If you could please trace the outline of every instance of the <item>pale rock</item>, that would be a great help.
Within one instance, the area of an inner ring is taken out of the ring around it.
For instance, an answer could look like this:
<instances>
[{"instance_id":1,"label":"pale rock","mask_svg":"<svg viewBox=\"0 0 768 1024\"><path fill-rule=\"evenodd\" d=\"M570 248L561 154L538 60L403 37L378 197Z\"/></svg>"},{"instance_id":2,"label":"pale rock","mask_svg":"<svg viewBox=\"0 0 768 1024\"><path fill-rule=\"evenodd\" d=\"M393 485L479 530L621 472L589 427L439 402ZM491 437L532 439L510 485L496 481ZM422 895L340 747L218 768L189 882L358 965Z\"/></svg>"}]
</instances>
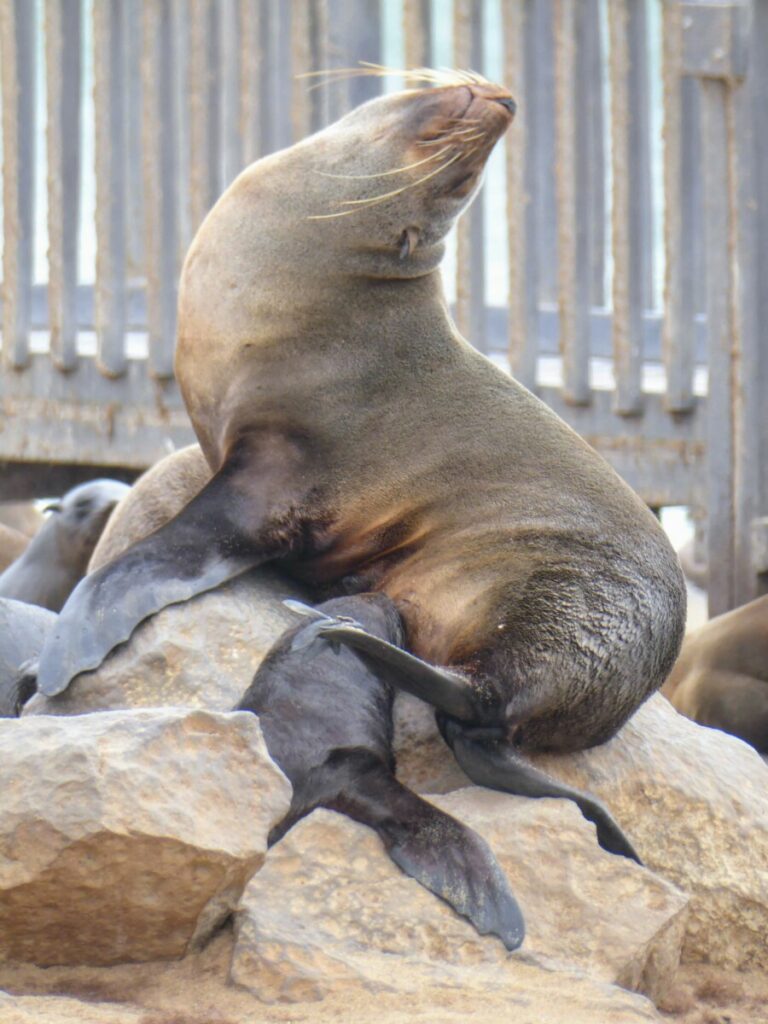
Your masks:
<instances>
[{"instance_id":1,"label":"pale rock","mask_svg":"<svg viewBox=\"0 0 768 1024\"><path fill-rule=\"evenodd\" d=\"M124 708L174 706L226 711L234 708L249 685L255 671L276 638L301 620L281 603L283 598L307 599L299 586L268 567L260 567L210 592L198 596L183 604L169 606L140 625L129 641L115 650L97 670L78 676L64 693L52 699L37 695L25 705L24 716L41 714L68 715Z\"/></svg>"},{"instance_id":2,"label":"pale rock","mask_svg":"<svg viewBox=\"0 0 768 1024\"><path fill-rule=\"evenodd\" d=\"M326 997L343 985L361 986L373 992L415 992L426 986L451 988L466 985L508 986L510 992L525 991L526 977L536 965L551 961L586 972L594 980L630 987L658 997L664 992L678 965L688 900L670 885L629 860L609 855L594 844L594 830L574 807L562 801L530 801L473 787L433 799L435 804L471 826L489 841L526 916L528 935L522 953L509 954L497 938L480 936L465 919L393 865L373 831L329 811L318 810L298 824L272 849L262 871L250 881L237 914L232 979L252 989L263 1000L298 1002Z\"/></svg>"},{"instance_id":3,"label":"pale rock","mask_svg":"<svg viewBox=\"0 0 768 1024\"><path fill-rule=\"evenodd\" d=\"M719 731L699 726L676 712L665 698L657 694L638 711L617 736L602 746L566 757L536 756L537 765L555 777L589 791L604 801L627 831L647 866L691 895L690 914L682 958L688 961L703 960L727 968L768 969L768 769L758 754L744 742Z\"/></svg>"},{"instance_id":4,"label":"pale rock","mask_svg":"<svg viewBox=\"0 0 768 1024\"><path fill-rule=\"evenodd\" d=\"M206 939L236 904L247 881L263 862L268 832L288 811L291 785L269 758L256 717L246 712L225 714L159 709L89 715L77 718L37 717L0 722L0 958L39 964L100 964L179 957Z\"/></svg>"},{"instance_id":5,"label":"pale rock","mask_svg":"<svg viewBox=\"0 0 768 1024\"><path fill-rule=\"evenodd\" d=\"M683 956L686 961L705 960L726 968L768 968L768 781L768 768L759 755L742 741L718 731L701 727L678 714L664 697L655 694L613 739L600 747L570 755L531 755L531 761L554 777L597 796L608 805L648 867L692 896ZM417 789L425 776L437 792L448 792L462 784L460 774L430 715L408 710L408 756L400 761L398 775L405 784Z\"/></svg>"},{"instance_id":6,"label":"pale rock","mask_svg":"<svg viewBox=\"0 0 768 1024\"><path fill-rule=\"evenodd\" d=\"M0 992L0 1024L159 1024L172 1023L170 1018L164 1015L150 1016L142 1008L100 1002L96 1003L60 996L15 996Z\"/></svg>"}]
</instances>

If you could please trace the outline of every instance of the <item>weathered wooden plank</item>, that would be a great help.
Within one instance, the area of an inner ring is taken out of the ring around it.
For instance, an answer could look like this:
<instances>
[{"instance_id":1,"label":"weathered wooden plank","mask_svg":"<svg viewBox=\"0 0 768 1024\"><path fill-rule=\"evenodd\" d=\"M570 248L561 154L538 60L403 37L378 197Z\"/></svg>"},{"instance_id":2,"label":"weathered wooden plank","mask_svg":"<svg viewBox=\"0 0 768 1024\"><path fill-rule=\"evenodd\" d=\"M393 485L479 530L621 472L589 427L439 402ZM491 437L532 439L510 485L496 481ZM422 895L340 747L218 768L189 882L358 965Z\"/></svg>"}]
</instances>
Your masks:
<instances>
[{"instance_id":1,"label":"weathered wooden plank","mask_svg":"<svg viewBox=\"0 0 768 1024\"><path fill-rule=\"evenodd\" d=\"M159 379L172 378L176 328L176 292L178 237L176 206L177 186L176 137L176 111L172 7L171 0L156 0L142 9L142 41L144 57L142 65L143 112L142 133L144 190L144 223L146 242L147 323L150 373Z\"/></svg>"},{"instance_id":2,"label":"weathered wooden plank","mask_svg":"<svg viewBox=\"0 0 768 1024\"><path fill-rule=\"evenodd\" d=\"M32 354L28 369L22 374L0 374L0 401L4 414L4 429L0 434L0 459L35 460L107 465L111 464L141 468L147 466L171 450L195 440L176 383L152 380L145 360L130 360L123 376L117 380L105 377L92 359L81 359L76 374L61 374L46 355Z\"/></svg>"},{"instance_id":3,"label":"weathered wooden plank","mask_svg":"<svg viewBox=\"0 0 768 1024\"><path fill-rule=\"evenodd\" d=\"M143 185L144 181L142 166L143 159L142 130L143 104L141 86L143 47L141 18L143 0L123 0L121 12L124 24L125 100L126 123L125 128L125 138L127 170L126 177L126 275L129 279L143 275L145 258L144 241Z\"/></svg>"},{"instance_id":4,"label":"weathered wooden plank","mask_svg":"<svg viewBox=\"0 0 768 1024\"><path fill-rule=\"evenodd\" d=\"M538 350L538 313L535 292L531 288L532 264L529 246L532 240L532 209L526 185L526 163L530 162L531 150L527 144L528 138L526 54L526 0L513 0L505 7L503 20L504 46L504 80L518 103L514 124L506 136L506 164L507 234L509 269L509 358L512 374L527 387L534 387Z\"/></svg>"},{"instance_id":5,"label":"weathered wooden plank","mask_svg":"<svg viewBox=\"0 0 768 1024\"><path fill-rule=\"evenodd\" d=\"M732 145L729 128L727 86L722 82L711 80L702 82L702 113L705 190L706 194L707 274L707 316L709 335L709 353L707 493L708 525L708 598L710 615L717 615L734 606L734 571L735 525L733 500L734 490L734 452L735 446L733 414L739 403L733 359L731 306L732 298L732 269L729 248L731 202L730 198L729 151Z\"/></svg>"},{"instance_id":6,"label":"weathered wooden plank","mask_svg":"<svg viewBox=\"0 0 768 1024\"><path fill-rule=\"evenodd\" d=\"M404 0L403 7L403 36L405 59L405 67L409 69L431 66L431 58L432 6L430 0Z\"/></svg>"},{"instance_id":7,"label":"weathered wooden plank","mask_svg":"<svg viewBox=\"0 0 768 1024\"><path fill-rule=\"evenodd\" d=\"M45 9L46 80L47 84L48 215L49 264L48 303L51 355L57 366L66 372L77 366L77 281L78 233L80 210L80 125L82 25L80 0L50 0Z\"/></svg>"},{"instance_id":8,"label":"weathered wooden plank","mask_svg":"<svg viewBox=\"0 0 768 1024\"><path fill-rule=\"evenodd\" d=\"M2 80L3 184L3 320L2 324L3 358L6 367L21 369L29 362L29 326L33 263L34 177L30 170L35 161L35 6L23 0L4 0L0 6L0 73Z\"/></svg>"},{"instance_id":9,"label":"weathered wooden plank","mask_svg":"<svg viewBox=\"0 0 768 1024\"><path fill-rule=\"evenodd\" d=\"M643 296L641 264L643 247L642 226L639 215L637 166L635 162L636 152L632 137L633 119L630 76L632 68L629 7L638 5L637 0L618 0L608 6L610 53L612 163L613 351L616 383L614 409L622 415L633 415L641 410L642 339Z\"/></svg>"},{"instance_id":10,"label":"weathered wooden plank","mask_svg":"<svg viewBox=\"0 0 768 1024\"><path fill-rule=\"evenodd\" d=\"M240 0L239 10L240 44L240 129L242 140L244 164L249 164L258 158L263 152L262 106L260 102L263 58L261 8L255 0Z\"/></svg>"},{"instance_id":11,"label":"weathered wooden plank","mask_svg":"<svg viewBox=\"0 0 768 1024\"><path fill-rule=\"evenodd\" d=\"M733 152L732 205L737 222L734 254L738 272L738 318L733 340L738 351L735 393L739 402L734 411L738 444L735 459L735 600L738 605L768 591L768 571L760 572L760 546L764 544L768 501L768 351L765 328L768 323L768 4L761 2L750 5L749 18L740 30L747 28L750 47L746 81L732 84ZM737 60L730 58L730 67L738 66Z\"/></svg>"},{"instance_id":12,"label":"weathered wooden plank","mask_svg":"<svg viewBox=\"0 0 768 1024\"><path fill-rule=\"evenodd\" d=\"M219 46L219 20L212 0L189 0L190 28L187 84L189 111L189 156L190 224L193 234L219 195L220 184L219 140L220 136L220 88L216 58Z\"/></svg>"},{"instance_id":13,"label":"weathered wooden plank","mask_svg":"<svg viewBox=\"0 0 768 1024\"><path fill-rule=\"evenodd\" d=\"M93 7L96 192L96 237L97 243L95 301L95 314L99 367L107 376L121 376L127 368L124 347L125 319L126 235L125 217L126 201L126 128L123 6L119 0L104 0Z\"/></svg>"},{"instance_id":14,"label":"weathered wooden plank","mask_svg":"<svg viewBox=\"0 0 768 1024\"><path fill-rule=\"evenodd\" d=\"M681 80L682 24L680 5L674 1L663 5L664 190L665 198L664 232L665 242L665 267L663 349L668 381L667 401L670 411L683 412L691 409L693 402L693 370L694 362L692 284L689 272L690 261L684 252L683 241L689 221L685 214L691 209L686 202L692 182L683 178L683 133L689 136L696 128L689 116L683 117L683 97L690 98L696 85L694 80Z\"/></svg>"},{"instance_id":15,"label":"weathered wooden plank","mask_svg":"<svg viewBox=\"0 0 768 1024\"><path fill-rule=\"evenodd\" d=\"M579 200L589 167L588 135L577 132L577 126L586 123L587 101L583 70L586 34L589 26L584 14L588 8L578 6L575 0L555 0L555 113L558 240L558 303L560 318L560 346L564 364L564 394L571 404L587 404L590 399L589 372L589 308L591 260L588 211Z\"/></svg>"},{"instance_id":16,"label":"weathered wooden plank","mask_svg":"<svg viewBox=\"0 0 768 1024\"><path fill-rule=\"evenodd\" d=\"M526 52L536 54L536 59L527 61L526 87L528 98L528 139L531 152L531 172L528 182L533 209L537 252L531 254L535 259L537 301L557 303L558 299L558 269L559 261L556 206L556 182L554 38L554 0L529 0L527 9Z\"/></svg>"},{"instance_id":17,"label":"weathered wooden plank","mask_svg":"<svg viewBox=\"0 0 768 1024\"><path fill-rule=\"evenodd\" d=\"M487 340L485 326L485 255L484 196L482 190L459 221L457 229L456 304L456 321L460 331L482 352L487 352ZM458 69L483 71L483 0L456 0L454 7L454 64Z\"/></svg>"},{"instance_id":18,"label":"weathered wooden plank","mask_svg":"<svg viewBox=\"0 0 768 1024\"><path fill-rule=\"evenodd\" d=\"M296 77L314 71L311 38L311 0L294 0L291 6L291 62L293 77L292 88L291 117L293 140L297 141L305 137L312 129L312 97L309 79Z\"/></svg>"}]
</instances>

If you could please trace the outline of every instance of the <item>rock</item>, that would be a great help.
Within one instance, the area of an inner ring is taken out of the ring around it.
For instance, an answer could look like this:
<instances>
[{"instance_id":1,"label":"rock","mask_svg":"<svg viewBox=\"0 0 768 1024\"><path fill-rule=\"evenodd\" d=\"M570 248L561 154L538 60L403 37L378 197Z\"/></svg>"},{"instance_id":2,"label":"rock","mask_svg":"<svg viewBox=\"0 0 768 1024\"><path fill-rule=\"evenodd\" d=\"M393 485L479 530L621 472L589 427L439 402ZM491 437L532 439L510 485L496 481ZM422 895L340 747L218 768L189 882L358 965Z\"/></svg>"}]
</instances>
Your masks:
<instances>
[{"instance_id":1,"label":"rock","mask_svg":"<svg viewBox=\"0 0 768 1024\"><path fill-rule=\"evenodd\" d=\"M414 992L427 985L450 988L466 984L504 986L517 993L531 968L555 959L568 969L581 968L595 980L641 989L658 997L665 989L678 966L687 899L675 889L631 861L607 854L594 844L594 828L566 801L529 801L473 787L434 800L435 804L469 824L490 842L526 915L528 934L522 955L508 953L498 939L480 936L469 923L391 863L375 833L330 811L318 810L298 824L271 850L264 868L250 881L237 914L232 978L259 993L259 999L292 1002L323 998L345 985L379 991Z\"/></svg>"},{"instance_id":2,"label":"rock","mask_svg":"<svg viewBox=\"0 0 768 1024\"><path fill-rule=\"evenodd\" d=\"M626 830L647 866L692 896L683 956L686 961L702 960L728 968L768 968L768 770L759 755L745 743L718 731L699 726L678 714L660 694L646 703L615 738L598 748L565 757L537 756L536 764L553 775L603 799Z\"/></svg>"},{"instance_id":3,"label":"rock","mask_svg":"<svg viewBox=\"0 0 768 1024\"><path fill-rule=\"evenodd\" d=\"M138 1007L122 1006L100 1002L96 1003L86 1002L73 998L53 996L14 996L0 992L0 1023L5 1024L150 1024L146 1011ZM171 1018L164 1015L151 1018L151 1024L171 1024Z\"/></svg>"},{"instance_id":4,"label":"rock","mask_svg":"<svg viewBox=\"0 0 768 1024\"><path fill-rule=\"evenodd\" d=\"M16 690L15 685L21 664L38 656L46 636L56 619L56 614L40 607L6 598L0 598L0 717L15 717Z\"/></svg>"},{"instance_id":5,"label":"rock","mask_svg":"<svg viewBox=\"0 0 768 1024\"><path fill-rule=\"evenodd\" d=\"M693 896L682 957L686 961L705 960L729 969L768 967L768 784L767 764L744 743L715 730L700 727L679 715L661 695L654 695L614 738L600 747L570 755L534 755L531 760L554 777L594 794L608 805L637 848L647 867ZM399 758L398 775L403 783L418 790L425 777L437 792L448 792L462 784L462 778L431 717L405 703L400 710L407 721L405 758Z\"/></svg>"},{"instance_id":6,"label":"rock","mask_svg":"<svg viewBox=\"0 0 768 1024\"><path fill-rule=\"evenodd\" d=\"M155 709L93 715L75 719L47 717L0 721L0 951L0 958L40 964L100 964L179 957L210 935L237 902L247 880L262 864L268 830L287 813L291 785L268 757L256 717L247 713L222 714Z\"/></svg>"},{"instance_id":7,"label":"rock","mask_svg":"<svg viewBox=\"0 0 768 1024\"><path fill-rule=\"evenodd\" d=\"M24 708L24 714L72 715L91 711L156 706L180 706L227 711L235 706L247 688L259 663L278 636L299 620L281 604L284 597L306 600L303 590L268 567L262 567L183 604L170 606L140 625L129 642L118 648L96 671L79 675L65 692L52 700L36 695Z\"/></svg>"}]
</instances>

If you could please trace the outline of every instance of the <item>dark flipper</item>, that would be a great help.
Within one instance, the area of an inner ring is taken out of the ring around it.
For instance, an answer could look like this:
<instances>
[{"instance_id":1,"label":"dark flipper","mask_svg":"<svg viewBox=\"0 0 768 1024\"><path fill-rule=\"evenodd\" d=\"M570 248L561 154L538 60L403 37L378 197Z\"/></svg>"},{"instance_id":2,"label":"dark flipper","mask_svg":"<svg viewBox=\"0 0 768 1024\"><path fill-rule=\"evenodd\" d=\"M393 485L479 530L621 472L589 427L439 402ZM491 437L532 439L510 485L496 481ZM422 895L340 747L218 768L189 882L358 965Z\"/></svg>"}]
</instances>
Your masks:
<instances>
[{"instance_id":1,"label":"dark flipper","mask_svg":"<svg viewBox=\"0 0 768 1024\"><path fill-rule=\"evenodd\" d=\"M63 692L77 674L97 668L115 647L126 641L141 622L170 604L181 603L234 577L280 552L276 541L260 536L257 528L248 530L243 491L236 486L236 474L226 464L196 497L171 521L80 582L66 603L40 655L38 689L48 697ZM256 527L260 526L257 505L252 512Z\"/></svg>"},{"instance_id":2,"label":"dark flipper","mask_svg":"<svg viewBox=\"0 0 768 1024\"><path fill-rule=\"evenodd\" d=\"M498 739L472 735L461 723L443 720L440 724L446 741L451 747L460 766L472 781L485 787L528 797L550 797L570 799L577 804L585 818L596 825L598 842L608 852L621 855L642 863L637 853L608 809L598 800L578 790L553 779L527 762L508 744Z\"/></svg>"},{"instance_id":3,"label":"dark flipper","mask_svg":"<svg viewBox=\"0 0 768 1024\"><path fill-rule=\"evenodd\" d=\"M371 634L358 624L341 619L328 617L326 623L319 619L314 626L312 638L321 638L331 644L343 644L355 651L375 675L429 703L452 718L474 723L499 722L499 707L496 695L491 693L484 694L461 673L430 664L389 642ZM298 602L290 602L292 610L299 611Z\"/></svg>"},{"instance_id":4,"label":"dark flipper","mask_svg":"<svg viewBox=\"0 0 768 1024\"><path fill-rule=\"evenodd\" d=\"M523 916L505 876L488 844L471 829L428 803L400 784L382 764L348 778L342 793L325 805L369 826L379 834L391 858L404 872L445 901L458 913L468 919L480 934L496 935L511 952L523 943L525 932Z\"/></svg>"}]
</instances>

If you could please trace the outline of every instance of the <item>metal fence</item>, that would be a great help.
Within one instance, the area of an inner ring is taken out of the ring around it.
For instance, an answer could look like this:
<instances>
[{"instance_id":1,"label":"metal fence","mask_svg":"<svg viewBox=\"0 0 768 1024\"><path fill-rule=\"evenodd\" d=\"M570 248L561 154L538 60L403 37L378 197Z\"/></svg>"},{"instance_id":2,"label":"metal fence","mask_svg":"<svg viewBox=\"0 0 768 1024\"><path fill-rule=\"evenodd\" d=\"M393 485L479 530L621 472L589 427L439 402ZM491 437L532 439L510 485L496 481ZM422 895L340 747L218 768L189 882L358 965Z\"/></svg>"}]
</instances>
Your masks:
<instances>
[{"instance_id":1,"label":"metal fence","mask_svg":"<svg viewBox=\"0 0 768 1024\"><path fill-rule=\"evenodd\" d=\"M104 468L135 472L193 437L173 378L176 284L183 256L197 225L220 193L245 164L326 124L382 88L380 79L353 78L312 90L296 74L372 61L474 67L509 85L520 104L495 180L459 225L454 264L456 318L465 335L534 390L608 458L650 505L684 504L708 509L712 611L722 610L764 589L768 564L768 461L767 366L761 330L768 314L768 0L717 3L656 0L0 0L3 171L2 368L0 372L0 498L38 491L43 467L47 486ZM47 205L47 265L36 272L34 246L42 207ZM96 240L91 268L86 262L88 227Z\"/></svg>"}]
</instances>

